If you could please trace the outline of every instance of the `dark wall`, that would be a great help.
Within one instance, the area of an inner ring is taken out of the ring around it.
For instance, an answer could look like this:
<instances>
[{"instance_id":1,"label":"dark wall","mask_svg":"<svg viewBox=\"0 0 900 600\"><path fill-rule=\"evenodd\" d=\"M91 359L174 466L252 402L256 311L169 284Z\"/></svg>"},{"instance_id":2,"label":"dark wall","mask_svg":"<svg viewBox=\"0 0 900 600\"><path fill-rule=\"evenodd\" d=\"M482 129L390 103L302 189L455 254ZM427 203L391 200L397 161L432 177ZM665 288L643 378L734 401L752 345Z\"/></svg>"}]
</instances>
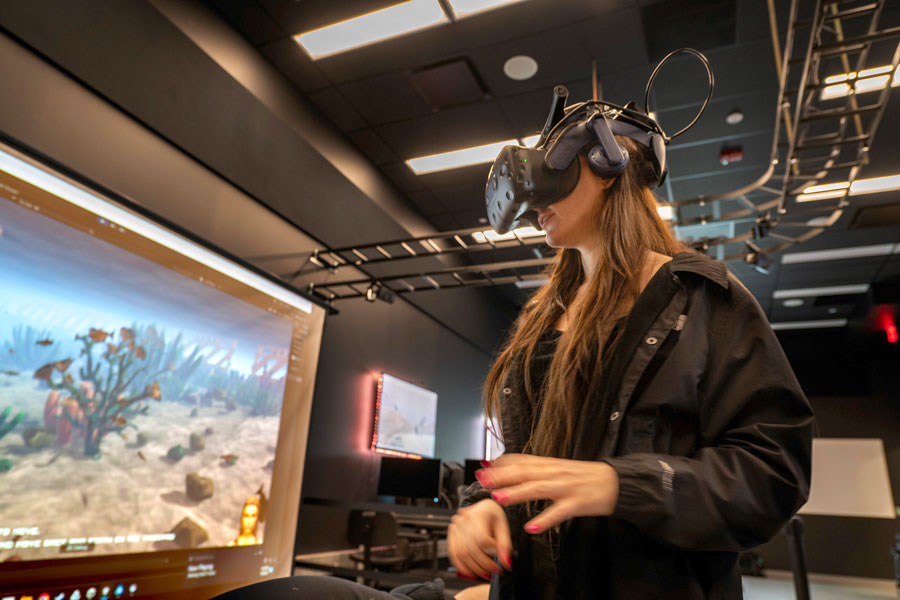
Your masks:
<instances>
[{"instance_id":1,"label":"dark wall","mask_svg":"<svg viewBox=\"0 0 900 600\"><path fill-rule=\"evenodd\" d=\"M879 438L883 441L895 504L900 486L900 354L895 344L888 344L883 333L855 335L842 331L821 331L778 335L815 412L820 438ZM900 531L900 521L887 519L809 515L802 515L806 539L807 564L809 572L888 579L894 579L893 561L890 552ZM790 570L786 536L780 534L756 550L765 558L770 568Z\"/></svg>"},{"instance_id":2,"label":"dark wall","mask_svg":"<svg viewBox=\"0 0 900 600\"><path fill-rule=\"evenodd\" d=\"M0 131L252 263L256 256L311 250L324 238L349 243L395 237L406 231L385 210L319 152L323 140L309 141L251 93L152 6L141 2L118 3L14 2L0 3L0 70L8 84L0 98ZM438 392L437 456L458 461L482 452L479 391L493 349L509 321L507 310L479 290L463 290L445 295L424 295L419 306L412 300L399 299L393 304L346 301L327 319L316 384L303 492L304 496L341 501L373 500L379 458L369 451L375 374L385 370ZM345 546L344 518L328 520L302 509L300 520L300 548L332 548ZM346 149L344 141L336 137L325 144Z\"/></svg>"}]
</instances>

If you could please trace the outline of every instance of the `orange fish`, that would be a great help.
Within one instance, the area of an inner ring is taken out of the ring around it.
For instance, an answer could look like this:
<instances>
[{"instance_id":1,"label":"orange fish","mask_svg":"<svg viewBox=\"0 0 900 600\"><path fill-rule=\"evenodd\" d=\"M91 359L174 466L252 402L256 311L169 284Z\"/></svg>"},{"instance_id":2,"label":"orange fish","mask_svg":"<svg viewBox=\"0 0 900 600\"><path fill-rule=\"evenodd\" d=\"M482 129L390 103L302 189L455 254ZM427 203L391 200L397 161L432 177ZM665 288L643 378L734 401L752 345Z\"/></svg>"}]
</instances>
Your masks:
<instances>
[{"instance_id":1,"label":"orange fish","mask_svg":"<svg viewBox=\"0 0 900 600\"><path fill-rule=\"evenodd\" d=\"M108 344L107 345L108 353L110 354L114 354L118 352L118 348L115 344L110 343Z\"/></svg>"},{"instance_id":2,"label":"orange fish","mask_svg":"<svg viewBox=\"0 0 900 600\"><path fill-rule=\"evenodd\" d=\"M120 330L120 340L125 341L125 342L130 341L134 339L134 331L128 328L122 327Z\"/></svg>"},{"instance_id":3,"label":"orange fish","mask_svg":"<svg viewBox=\"0 0 900 600\"><path fill-rule=\"evenodd\" d=\"M98 343L103 343L106 339L111 334L100 329L90 328L88 335L93 342Z\"/></svg>"},{"instance_id":4,"label":"orange fish","mask_svg":"<svg viewBox=\"0 0 900 600\"><path fill-rule=\"evenodd\" d=\"M37 346L38 345L45 347L53 344L54 343L52 340L48 339L42 339L44 340L39 340L35 342Z\"/></svg>"},{"instance_id":5,"label":"orange fish","mask_svg":"<svg viewBox=\"0 0 900 600\"><path fill-rule=\"evenodd\" d=\"M34 372L33 378L43 380L49 380L53 372L56 363L49 363L41 367Z\"/></svg>"},{"instance_id":6,"label":"orange fish","mask_svg":"<svg viewBox=\"0 0 900 600\"><path fill-rule=\"evenodd\" d=\"M142 460L146 461L146 459L142 453L141 451L137 451L137 456Z\"/></svg>"},{"instance_id":7,"label":"orange fish","mask_svg":"<svg viewBox=\"0 0 900 600\"><path fill-rule=\"evenodd\" d=\"M122 439L127 441L128 439L128 434L127 432L123 432L119 435L121 435Z\"/></svg>"},{"instance_id":8,"label":"orange fish","mask_svg":"<svg viewBox=\"0 0 900 600\"><path fill-rule=\"evenodd\" d=\"M233 465L237 462L238 456L233 454L225 454L227 455L222 455L221 458L222 459L228 463L229 465Z\"/></svg>"},{"instance_id":9,"label":"orange fish","mask_svg":"<svg viewBox=\"0 0 900 600\"><path fill-rule=\"evenodd\" d=\"M115 426L122 427L126 425L128 421L124 418L120 416L115 416L112 420L112 424Z\"/></svg>"},{"instance_id":10,"label":"orange fish","mask_svg":"<svg viewBox=\"0 0 900 600\"><path fill-rule=\"evenodd\" d=\"M72 359L64 359L66 360L56 362L55 367L59 372L65 372L69 368L72 363Z\"/></svg>"},{"instance_id":11,"label":"orange fish","mask_svg":"<svg viewBox=\"0 0 900 600\"><path fill-rule=\"evenodd\" d=\"M12 348L10 348L9 351L10 354L14 354L15 350Z\"/></svg>"},{"instance_id":12,"label":"orange fish","mask_svg":"<svg viewBox=\"0 0 900 600\"><path fill-rule=\"evenodd\" d=\"M143 347L139 346L134 349L135 355L138 359L142 360L146 358L146 353Z\"/></svg>"},{"instance_id":13,"label":"orange fish","mask_svg":"<svg viewBox=\"0 0 900 600\"><path fill-rule=\"evenodd\" d=\"M67 373L65 376L64 380L66 384L72 384L74 381L74 377L73 379L72 375Z\"/></svg>"},{"instance_id":14,"label":"orange fish","mask_svg":"<svg viewBox=\"0 0 900 600\"><path fill-rule=\"evenodd\" d=\"M150 394L153 399L159 401L161 398L161 392L160 387L157 381L154 381L151 386Z\"/></svg>"}]
</instances>

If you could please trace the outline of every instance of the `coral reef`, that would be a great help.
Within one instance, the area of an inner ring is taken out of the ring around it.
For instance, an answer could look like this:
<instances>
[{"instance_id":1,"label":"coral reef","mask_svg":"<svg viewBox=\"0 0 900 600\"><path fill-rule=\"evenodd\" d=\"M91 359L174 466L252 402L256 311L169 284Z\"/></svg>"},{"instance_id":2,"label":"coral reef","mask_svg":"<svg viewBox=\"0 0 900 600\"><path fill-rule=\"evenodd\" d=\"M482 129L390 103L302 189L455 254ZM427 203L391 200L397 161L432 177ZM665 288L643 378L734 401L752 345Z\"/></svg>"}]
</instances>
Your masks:
<instances>
[{"instance_id":1,"label":"coral reef","mask_svg":"<svg viewBox=\"0 0 900 600\"><path fill-rule=\"evenodd\" d=\"M204 356L200 354L200 348L195 346L192 352L186 356L186 345L183 341L181 332L170 342L166 343L166 334L164 330L160 331L153 325L142 327L136 324L132 327L136 344L145 349L145 359L148 372L135 378L134 387L140 389L151 384L154 379L158 380L163 397L168 401L185 402L189 383L197 370L203 364ZM159 373L160 377L153 377L151 373Z\"/></svg>"},{"instance_id":2,"label":"coral reef","mask_svg":"<svg viewBox=\"0 0 900 600\"><path fill-rule=\"evenodd\" d=\"M150 370L145 363L147 356L146 350L136 342L134 330L123 327L117 332L107 332L92 328L86 335L76 335L75 339L82 344L78 385L68 370L72 363L71 359L50 363L35 371L35 378L45 380L51 389L61 393L54 399L51 394L45 405L45 419L64 419L84 440L84 455L94 457L99 456L101 442L106 435L112 432L122 433L126 427L134 427L129 420L147 409L141 402L146 399L161 400L162 394L157 379L163 372ZM134 391L134 380L143 376L153 381ZM58 441L66 440L67 436L58 423L52 423L57 426L53 429ZM60 399L63 393L68 394L66 398ZM94 351L99 347L99 355Z\"/></svg>"},{"instance_id":3,"label":"coral reef","mask_svg":"<svg viewBox=\"0 0 900 600\"><path fill-rule=\"evenodd\" d=\"M27 414L23 411L18 412L11 420L7 420L12 410L12 406L7 406L0 416L0 439L10 432L11 432L26 415Z\"/></svg>"}]
</instances>

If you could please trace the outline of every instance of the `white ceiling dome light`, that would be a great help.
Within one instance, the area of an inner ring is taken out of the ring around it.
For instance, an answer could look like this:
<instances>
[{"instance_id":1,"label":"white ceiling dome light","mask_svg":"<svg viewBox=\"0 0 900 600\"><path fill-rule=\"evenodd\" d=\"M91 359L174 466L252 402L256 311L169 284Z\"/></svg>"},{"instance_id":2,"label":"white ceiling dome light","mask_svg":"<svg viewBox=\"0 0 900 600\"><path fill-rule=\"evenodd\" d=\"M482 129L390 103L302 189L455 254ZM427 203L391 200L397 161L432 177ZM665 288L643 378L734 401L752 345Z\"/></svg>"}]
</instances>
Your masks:
<instances>
[{"instance_id":1,"label":"white ceiling dome light","mask_svg":"<svg viewBox=\"0 0 900 600\"><path fill-rule=\"evenodd\" d=\"M538 67L536 60L529 56L523 55L518 55L510 58L505 62L503 69L505 74L511 79L519 81L526 80L532 77L537 73Z\"/></svg>"}]
</instances>

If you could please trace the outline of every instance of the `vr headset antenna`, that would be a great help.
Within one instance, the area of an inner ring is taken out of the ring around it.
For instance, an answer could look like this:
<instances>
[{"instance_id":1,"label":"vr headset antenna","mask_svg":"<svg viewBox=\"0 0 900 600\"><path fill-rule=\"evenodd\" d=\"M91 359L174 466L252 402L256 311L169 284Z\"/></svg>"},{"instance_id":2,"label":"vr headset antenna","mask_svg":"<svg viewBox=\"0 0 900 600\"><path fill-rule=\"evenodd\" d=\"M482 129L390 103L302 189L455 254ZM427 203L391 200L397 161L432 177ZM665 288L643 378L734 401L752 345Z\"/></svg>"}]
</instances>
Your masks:
<instances>
[{"instance_id":1,"label":"vr headset antenna","mask_svg":"<svg viewBox=\"0 0 900 600\"><path fill-rule=\"evenodd\" d=\"M706 57L701 53L696 50L689 48L681 48L671 52L660 61L651 74L645 89L644 108L645 114L650 115L649 99L651 87L656 77L663 65L675 55L681 53L688 53L693 55L701 60L707 72L709 85L706 99L695 117L688 125L678 132L671 136L667 136L663 133L664 138L666 143L684 133L692 127L698 120L705 110L711 98L714 87L714 76L710 65Z\"/></svg>"},{"instance_id":2,"label":"vr headset antenna","mask_svg":"<svg viewBox=\"0 0 900 600\"><path fill-rule=\"evenodd\" d=\"M557 123L565 116L565 107L569 93L566 87L562 85L556 85L553 90L553 97L551 103L551 108L546 122L542 130L535 147L541 147L546 141L549 134Z\"/></svg>"}]
</instances>

